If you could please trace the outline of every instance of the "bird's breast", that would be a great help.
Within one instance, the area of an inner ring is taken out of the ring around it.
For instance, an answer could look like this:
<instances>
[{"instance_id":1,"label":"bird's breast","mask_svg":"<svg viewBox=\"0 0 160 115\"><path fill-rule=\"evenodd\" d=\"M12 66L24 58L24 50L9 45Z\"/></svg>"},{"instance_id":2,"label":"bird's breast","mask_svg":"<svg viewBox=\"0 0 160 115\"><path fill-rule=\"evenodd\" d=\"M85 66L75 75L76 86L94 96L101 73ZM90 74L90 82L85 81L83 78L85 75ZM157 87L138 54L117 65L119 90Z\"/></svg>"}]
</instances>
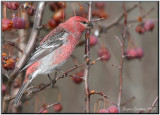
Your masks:
<instances>
[{"instance_id":1,"label":"bird's breast","mask_svg":"<svg viewBox=\"0 0 160 115\"><path fill-rule=\"evenodd\" d=\"M54 52L54 54L52 58L54 61L52 64L52 65L57 64L59 64L64 61L68 59L68 58L72 53L77 43L77 40L73 38L74 39L68 39L61 47L57 48Z\"/></svg>"}]
</instances>

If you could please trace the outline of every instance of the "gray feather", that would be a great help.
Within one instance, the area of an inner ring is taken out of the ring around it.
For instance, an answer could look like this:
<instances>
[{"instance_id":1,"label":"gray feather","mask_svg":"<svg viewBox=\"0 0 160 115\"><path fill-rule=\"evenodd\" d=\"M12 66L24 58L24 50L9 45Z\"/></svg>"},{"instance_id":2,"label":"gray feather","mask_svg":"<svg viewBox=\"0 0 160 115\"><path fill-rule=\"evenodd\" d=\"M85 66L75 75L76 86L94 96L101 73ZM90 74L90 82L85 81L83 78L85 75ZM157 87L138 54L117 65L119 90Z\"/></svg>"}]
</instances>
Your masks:
<instances>
[{"instance_id":1,"label":"gray feather","mask_svg":"<svg viewBox=\"0 0 160 115\"><path fill-rule=\"evenodd\" d=\"M39 60L48 55L62 45L63 45L66 39L66 36L70 35L69 34L69 32L63 29L62 30L58 32L55 34L53 34L49 36L48 37L39 47L37 47L35 52L34 52L29 60L25 66L26 67L23 67L21 71L22 71L31 65L38 60Z\"/></svg>"}]
</instances>

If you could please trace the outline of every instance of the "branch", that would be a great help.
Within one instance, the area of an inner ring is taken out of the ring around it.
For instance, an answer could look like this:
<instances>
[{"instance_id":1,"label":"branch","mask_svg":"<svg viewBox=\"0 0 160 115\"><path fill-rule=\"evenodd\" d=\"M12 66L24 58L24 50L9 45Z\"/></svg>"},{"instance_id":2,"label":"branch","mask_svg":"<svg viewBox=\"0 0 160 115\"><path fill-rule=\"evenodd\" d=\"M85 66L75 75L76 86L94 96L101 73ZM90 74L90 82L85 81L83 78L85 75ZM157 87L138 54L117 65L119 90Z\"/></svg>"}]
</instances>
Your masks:
<instances>
[{"instance_id":1,"label":"branch","mask_svg":"<svg viewBox=\"0 0 160 115\"><path fill-rule=\"evenodd\" d=\"M121 106L125 106L126 105L135 99L135 96L134 96L128 100L120 105Z\"/></svg>"},{"instance_id":2,"label":"branch","mask_svg":"<svg viewBox=\"0 0 160 115\"><path fill-rule=\"evenodd\" d=\"M149 114L153 108L154 108L157 101L158 101L158 97L157 96L153 103L149 110L148 111Z\"/></svg>"},{"instance_id":3,"label":"branch","mask_svg":"<svg viewBox=\"0 0 160 115\"><path fill-rule=\"evenodd\" d=\"M60 103L56 103L48 105L42 109L39 113L41 113L48 108L49 108L55 105L59 104Z\"/></svg>"},{"instance_id":4,"label":"branch","mask_svg":"<svg viewBox=\"0 0 160 115\"><path fill-rule=\"evenodd\" d=\"M12 73L10 75L10 79L7 84L6 87L7 87L5 97L4 95L4 100L9 98L10 92L11 87L12 83L18 74L19 70L22 68L29 57L34 48L35 44L37 39L36 39L39 34L39 30L36 28L39 28L41 24L42 20L43 13L45 5L45 2L39 2L38 6L37 7L36 13L34 21L34 25L33 26L31 35L29 41L27 45L26 50L24 53L24 54L20 59ZM3 113L6 113L8 109L9 101L3 101Z\"/></svg>"},{"instance_id":5,"label":"branch","mask_svg":"<svg viewBox=\"0 0 160 115\"><path fill-rule=\"evenodd\" d=\"M41 25L43 13L45 6L46 3L44 2L39 2L38 5L36 12L35 18L34 20L34 24L32 30L32 32L30 36L29 41L26 47L26 52L25 50L24 54L20 59L12 73L11 72L10 76L13 81L16 77L19 71L25 64L25 63L29 57L33 50L34 50L37 39L37 35L38 36L40 31L39 28Z\"/></svg>"},{"instance_id":6,"label":"branch","mask_svg":"<svg viewBox=\"0 0 160 115\"><path fill-rule=\"evenodd\" d=\"M30 87L26 90L24 94L31 95L31 94L39 92L43 90L51 85L50 83L43 85L42 87L39 85L35 87L36 86ZM57 81L58 80L62 78L67 77L68 72L69 73L75 70L76 69L77 69L86 65L86 63L82 63L84 64L76 65L74 67L63 73L59 76L57 77L53 80L54 82L55 83L53 84L54 86ZM95 64L97 61L102 60L100 59L104 57L100 57L95 60L91 62L93 63L91 63L90 66ZM6 102L9 101L13 100L15 97L14 95L13 97L9 97L6 99L5 100ZM75 77L83 79L84 78L73 75L68 75L70 77ZM34 89L32 88L38 88L32 91L28 91L31 89Z\"/></svg>"},{"instance_id":7,"label":"branch","mask_svg":"<svg viewBox=\"0 0 160 115\"><path fill-rule=\"evenodd\" d=\"M89 60L90 56L90 39L89 38L90 34L90 30L88 30L86 31L85 40L85 50L86 62L84 74L84 78L85 92L86 93L85 100L85 109L86 113L89 113L90 111L90 96L89 85L88 80L89 76L90 64L89 65L90 59ZM88 2L88 8L89 6L88 11L88 20L91 21L92 11L92 2Z\"/></svg>"},{"instance_id":8,"label":"branch","mask_svg":"<svg viewBox=\"0 0 160 115\"><path fill-rule=\"evenodd\" d=\"M120 44L121 46L121 59L119 73L119 86L118 101L117 103L118 107L120 113L120 108L122 93L123 81L122 74L123 76L122 72L123 66L124 52L124 48L126 35L127 29L127 12L125 8L125 4L123 1L124 16L125 14L124 25L124 29L122 37L123 35L123 41L121 44L120 40L118 40ZM118 37L116 38L118 39Z\"/></svg>"},{"instance_id":9,"label":"branch","mask_svg":"<svg viewBox=\"0 0 160 115\"><path fill-rule=\"evenodd\" d=\"M147 12L143 15L142 14L141 18L144 19L152 13L155 9L155 7L152 8ZM138 22L136 18L136 21L135 19L133 20L129 20L128 23L133 23Z\"/></svg>"},{"instance_id":10,"label":"branch","mask_svg":"<svg viewBox=\"0 0 160 115\"><path fill-rule=\"evenodd\" d=\"M120 22L122 18L123 18L125 13L123 11L118 17L118 18L113 21L114 22L109 23L106 27L102 26L105 30L107 30L111 28ZM138 4L133 5L131 8L130 8L127 10L126 11L128 14L130 12L137 7L138 7Z\"/></svg>"}]
</instances>

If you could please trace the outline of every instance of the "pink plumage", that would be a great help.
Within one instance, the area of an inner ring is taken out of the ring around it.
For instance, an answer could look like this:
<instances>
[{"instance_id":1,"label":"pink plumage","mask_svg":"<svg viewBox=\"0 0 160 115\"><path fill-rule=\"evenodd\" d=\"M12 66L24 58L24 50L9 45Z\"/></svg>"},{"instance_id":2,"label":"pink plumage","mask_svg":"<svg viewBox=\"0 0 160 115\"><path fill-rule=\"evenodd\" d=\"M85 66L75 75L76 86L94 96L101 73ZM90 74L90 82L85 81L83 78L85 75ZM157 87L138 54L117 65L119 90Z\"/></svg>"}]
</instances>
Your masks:
<instances>
[{"instance_id":1,"label":"pink plumage","mask_svg":"<svg viewBox=\"0 0 160 115\"><path fill-rule=\"evenodd\" d=\"M13 102L13 104L17 104L19 101L22 95L32 80L40 74L48 74L52 72L57 68L58 68L64 64L73 51L78 42L78 41L82 34L87 28L89 29L93 28L93 25L86 19L82 17L76 16L69 18L65 23L62 23L59 25L47 35L44 37L40 43L39 47L36 48L36 50L31 57L27 64L22 70L27 68L27 69L24 82L21 88L15 98Z\"/></svg>"}]
</instances>

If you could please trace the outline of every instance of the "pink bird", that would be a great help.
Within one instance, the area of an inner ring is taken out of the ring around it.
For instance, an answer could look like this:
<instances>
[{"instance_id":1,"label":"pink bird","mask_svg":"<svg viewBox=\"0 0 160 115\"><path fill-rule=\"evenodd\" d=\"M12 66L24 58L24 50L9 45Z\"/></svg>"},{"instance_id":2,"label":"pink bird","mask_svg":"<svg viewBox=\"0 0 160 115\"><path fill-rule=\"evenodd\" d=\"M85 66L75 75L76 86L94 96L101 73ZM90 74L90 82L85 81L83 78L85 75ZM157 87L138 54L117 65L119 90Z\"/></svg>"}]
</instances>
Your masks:
<instances>
[{"instance_id":1,"label":"pink bird","mask_svg":"<svg viewBox=\"0 0 160 115\"><path fill-rule=\"evenodd\" d=\"M44 74L46 75L52 72L56 69L57 69L64 64L73 51L79 40L86 28L87 29L92 29L93 27L93 25L86 19L82 17L76 16L69 18L65 23L62 23L59 25L47 35L44 37L40 43L39 47L36 48L36 50L31 57L27 64L22 70L27 69L24 82L16 96L13 102L13 104L17 104L20 100L24 92L28 86L35 77L40 74Z\"/></svg>"}]
</instances>

